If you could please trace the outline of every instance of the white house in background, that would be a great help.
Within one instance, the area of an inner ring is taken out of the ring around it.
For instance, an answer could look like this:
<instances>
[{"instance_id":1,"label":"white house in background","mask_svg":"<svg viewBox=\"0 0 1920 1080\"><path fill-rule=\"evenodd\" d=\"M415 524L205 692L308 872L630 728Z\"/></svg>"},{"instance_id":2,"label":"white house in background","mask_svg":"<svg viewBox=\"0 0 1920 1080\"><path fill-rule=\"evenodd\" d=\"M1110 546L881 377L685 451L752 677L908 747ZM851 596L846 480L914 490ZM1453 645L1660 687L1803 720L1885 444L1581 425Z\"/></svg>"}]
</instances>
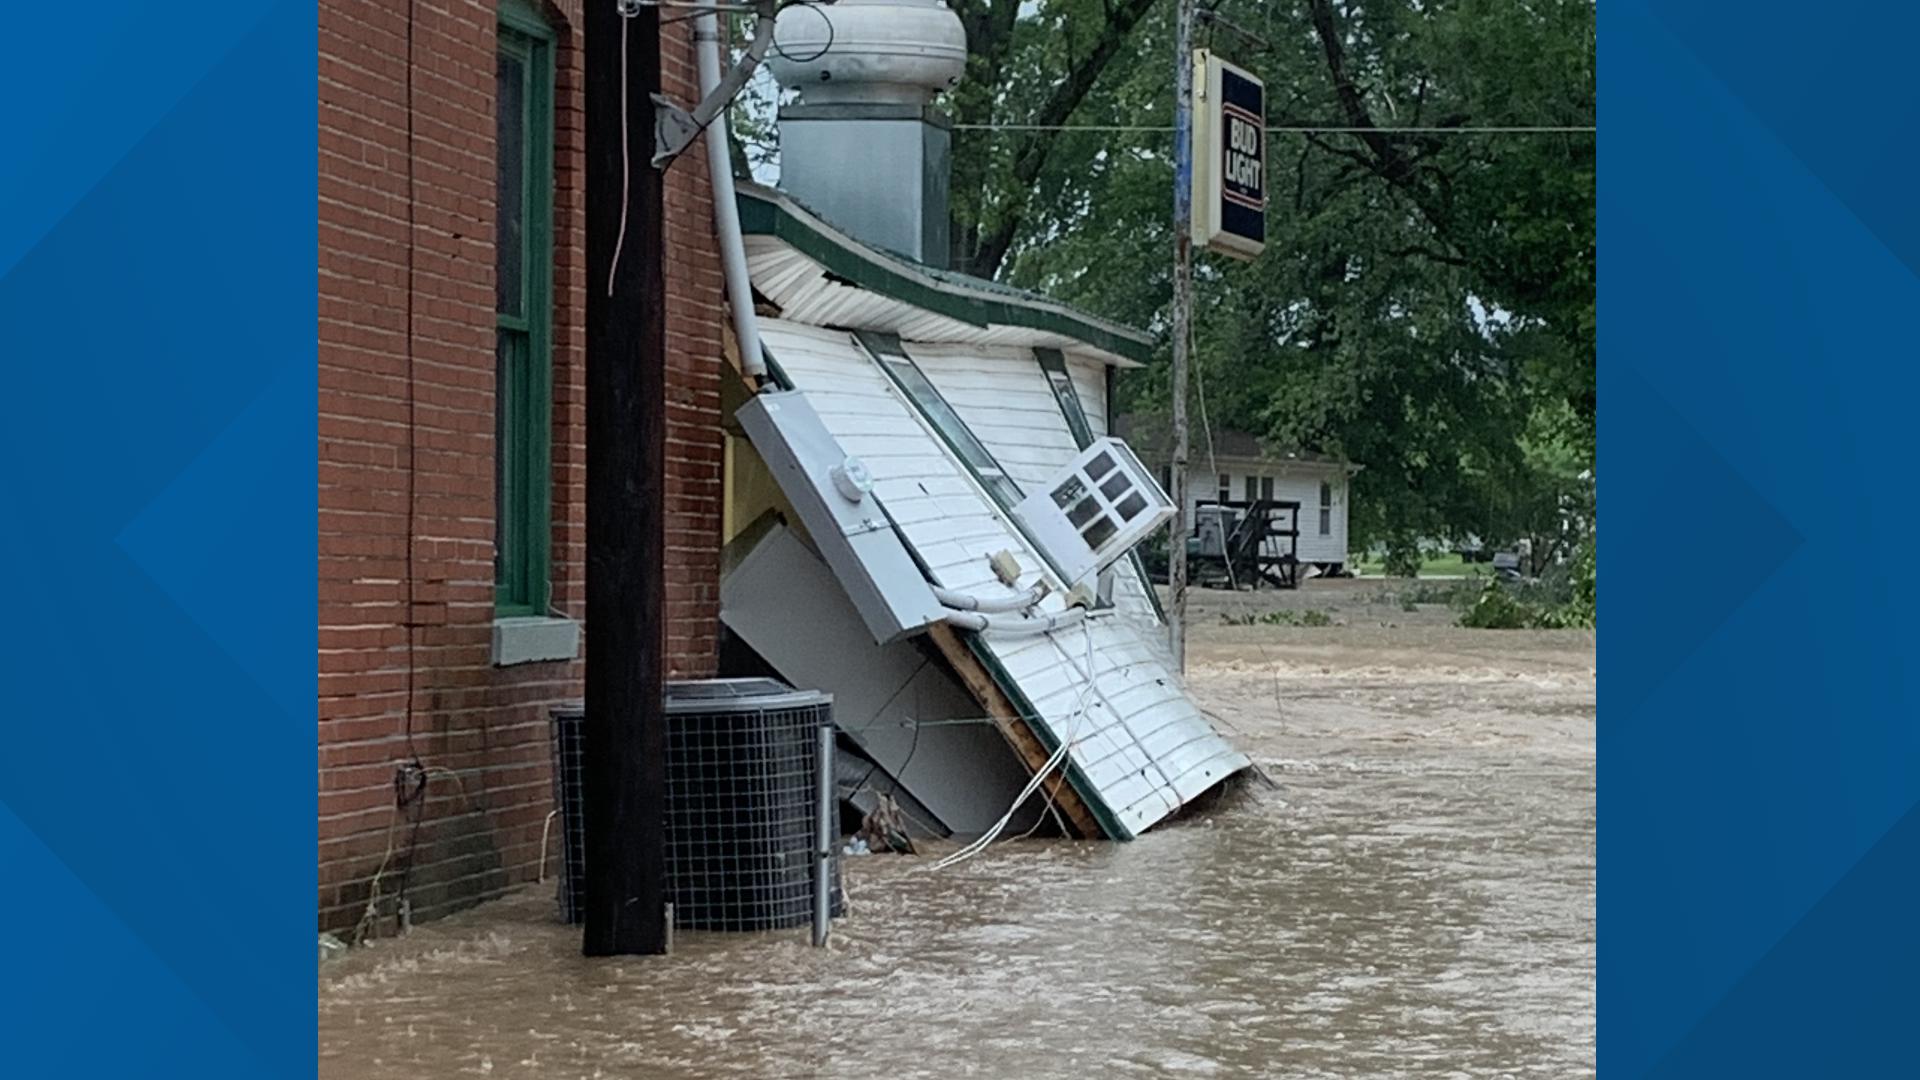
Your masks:
<instances>
[{"instance_id":1,"label":"white house in background","mask_svg":"<svg viewBox=\"0 0 1920 1080\"><path fill-rule=\"evenodd\" d=\"M1272 449L1249 432L1218 430L1210 453L1202 435L1194 439L1189 456L1187 495L1188 522L1194 522L1198 506L1219 503L1251 503L1257 500L1296 502L1300 505L1297 559L1326 573L1340 573L1350 563L1348 522L1351 478L1362 466L1312 451ZM1129 414L1116 417L1115 430L1156 470L1163 486L1170 490L1170 442L1163 426Z\"/></svg>"}]
</instances>

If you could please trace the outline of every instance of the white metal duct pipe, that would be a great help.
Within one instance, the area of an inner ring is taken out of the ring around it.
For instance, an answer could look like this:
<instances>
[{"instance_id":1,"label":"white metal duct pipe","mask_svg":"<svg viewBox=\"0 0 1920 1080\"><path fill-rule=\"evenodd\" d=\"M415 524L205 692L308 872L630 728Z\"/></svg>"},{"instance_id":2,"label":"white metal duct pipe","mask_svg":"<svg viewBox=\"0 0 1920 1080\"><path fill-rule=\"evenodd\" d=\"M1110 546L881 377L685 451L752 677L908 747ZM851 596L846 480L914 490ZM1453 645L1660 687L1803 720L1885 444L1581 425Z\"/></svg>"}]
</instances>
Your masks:
<instances>
[{"instance_id":1,"label":"white metal duct pipe","mask_svg":"<svg viewBox=\"0 0 1920 1080\"><path fill-rule=\"evenodd\" d=\"M966 612L996 613L1022 611L1032 607L1047 595L1048 589L1044 584L1037 584L1011 597L999 598L983 598L950 590L937 586L933 586L934 595L944 606Z\"/></svg>"},{"instance_id":2,"label":"white metal duct pipe","mask_svg":"<svg viewBox=\"0 0 1920 1080\"><path fill-rule=\"evenodd\" d=\"M759 336L738 213L725 114L716 117L704 133L714 208L714 222L721 250L723 275L743 372L758 385L766 378L766 366ZM721 81L720 38L716 14L705 9L695 16L694 39L700 95L710 94ZM758 32L772 34L772 27L762 27Z\"/></svg>"},{"instance_id":3,"label":"white metal duct pipe","mask_svg":"<svg viewBox=\"0 0 1920 1080\"><path fill-rule=\"evenodd\" d=\"M960 629L1010 636L1040 634L1077 625L1087 616L1086 608L1074 607L1061 612L1046 615L1013 619L993 618L979 612L959 611L949 612L944 618L945 623Z\"/></svg>"}]
</instances>

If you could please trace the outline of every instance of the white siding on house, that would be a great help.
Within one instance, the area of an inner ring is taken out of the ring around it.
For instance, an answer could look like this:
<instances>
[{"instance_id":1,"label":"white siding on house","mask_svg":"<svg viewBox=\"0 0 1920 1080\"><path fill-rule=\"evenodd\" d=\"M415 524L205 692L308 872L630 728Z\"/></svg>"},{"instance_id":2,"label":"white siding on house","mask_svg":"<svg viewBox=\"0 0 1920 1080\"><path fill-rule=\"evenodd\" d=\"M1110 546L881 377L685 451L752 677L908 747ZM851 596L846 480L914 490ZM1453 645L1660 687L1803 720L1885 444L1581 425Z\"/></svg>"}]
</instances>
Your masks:
<instances>
[{"instance_id":1,"label":"white siding on house","mask_svg":"<svg viewBox=\"0 0 1920 1080\"><path fill-rule=\"evenodd\" d=\"M1311 563L1347 563L1349 478L1344 467L1335 464L1255 462L1219 460L1217 473L1206 467L1194 467L1188 495L1189 514L1198 502L1215 500L1220 489L1219 476L1227 476L1231 502L1245 499L1245 477L1274 478L1273 499L1301 503L1298 559ZM1320 485L1323 480L1331 485L1332 504L1327 534L1320 533Z\"/></svg>"},{"instance_id":2,"label":"white siding on house","mask_svg":"<svg viewBox=\"0 0 1920 1080\"><path fill-rule=\"evenodd\" d=\"M1066 356L1068 369L1087 415L1094 437L1102 437L1109 433L1106 394L1108 366L1097 359L1069 352Z\"/></svg>"},{"instance_id":3,"label":"white siding on house","mask_svg":"<svg viewBox=\"0 0 1920 1080\"><path fill-rule=\"evenodd\" d=\"M1216 732L1187 696L1136 613L1116 612L1052 634L1021 638L982 636L989 651L1037 712L1035 726L1070 744L1069 755L1089 784L1088 797L1104 804L1126 834L1137 834L1227 776L1250 765L1250 760ZM874 491L941 586L985 596L1004 595L986 560L998 550L1013 550L1024 569L1021 588L1041 577L1043 562L870 357L845 333L765 319L760 330L769 349L847 452L862 458L874 478ZM982 419L980 435L998 455L1005 448L1002 465L1017 477L1041 476L1052 456L1073 453L1062 419L1056 433L1045 423L1042 403L1060 416L1036 364L1032 379L1018 387L1010 357L906 345L965 420ZM1042 604L1046 611L1064 607L1058 591ZM1090 648L1094 670L1091 683L1083 673Z\"/></svg>"}]
</instances>

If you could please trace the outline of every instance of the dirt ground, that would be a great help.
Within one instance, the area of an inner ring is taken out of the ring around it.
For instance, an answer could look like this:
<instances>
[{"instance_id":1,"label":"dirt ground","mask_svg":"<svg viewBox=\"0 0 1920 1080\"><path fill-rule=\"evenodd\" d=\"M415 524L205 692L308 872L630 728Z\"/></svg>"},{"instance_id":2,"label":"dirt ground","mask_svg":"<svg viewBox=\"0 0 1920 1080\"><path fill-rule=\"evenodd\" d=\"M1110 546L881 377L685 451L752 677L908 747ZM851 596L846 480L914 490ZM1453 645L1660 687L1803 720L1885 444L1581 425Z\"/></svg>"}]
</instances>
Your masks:
<instances>
[{"instance_id":1,"label":"dirt ground","mask_svg":"<svg viewBox=\"0 0 1920 1080\"><path fill-rule=\"evenodd\" d=\"M1006 843L947 871L930 871L931 859L873 855L844 862L853 907L824 951L807 946L805 931L782 935L682 935L671 958L583 961L577 930L556 923L551 888L533 888L326 964L319 989L320 1076L327 1077L1052 1077L1574 1077L1595 1072L1595 640L1593 632L1462 630L1443 604L1413 604L1407 582L1314 580L1296 592L1191 594L1189 680L1194 697L1272 778L1126 844L1034 840ZM1227 624L1270 611L1325 612L1332 625Z\"/></svg>"}]
</instances>

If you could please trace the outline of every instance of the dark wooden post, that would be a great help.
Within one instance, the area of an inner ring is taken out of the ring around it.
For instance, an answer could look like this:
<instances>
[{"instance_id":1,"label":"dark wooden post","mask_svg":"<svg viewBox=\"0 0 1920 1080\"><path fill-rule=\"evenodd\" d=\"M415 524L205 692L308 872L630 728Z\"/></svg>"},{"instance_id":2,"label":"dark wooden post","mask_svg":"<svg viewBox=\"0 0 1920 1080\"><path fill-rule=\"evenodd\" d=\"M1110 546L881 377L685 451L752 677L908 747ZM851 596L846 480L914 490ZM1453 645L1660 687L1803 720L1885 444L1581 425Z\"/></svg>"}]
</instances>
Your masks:
<instances>
[{"instance_id":1,"label":"dark wooden post","mask_svg":"<svg viewBox=\"0 0 1920 1080\"><path fill-rule=\"evenodd\" d=\"M584 759L586 866L584 953L593 956L665 952L665 733L662 713L664 510L664 349L663 206L661 173L651 166L654 93L661 83L657 8L636 6L633 17L621 16L615 0L585 0L584 11L586 258L587 569L586 698Z\"/></svg>"}]
</instances>

